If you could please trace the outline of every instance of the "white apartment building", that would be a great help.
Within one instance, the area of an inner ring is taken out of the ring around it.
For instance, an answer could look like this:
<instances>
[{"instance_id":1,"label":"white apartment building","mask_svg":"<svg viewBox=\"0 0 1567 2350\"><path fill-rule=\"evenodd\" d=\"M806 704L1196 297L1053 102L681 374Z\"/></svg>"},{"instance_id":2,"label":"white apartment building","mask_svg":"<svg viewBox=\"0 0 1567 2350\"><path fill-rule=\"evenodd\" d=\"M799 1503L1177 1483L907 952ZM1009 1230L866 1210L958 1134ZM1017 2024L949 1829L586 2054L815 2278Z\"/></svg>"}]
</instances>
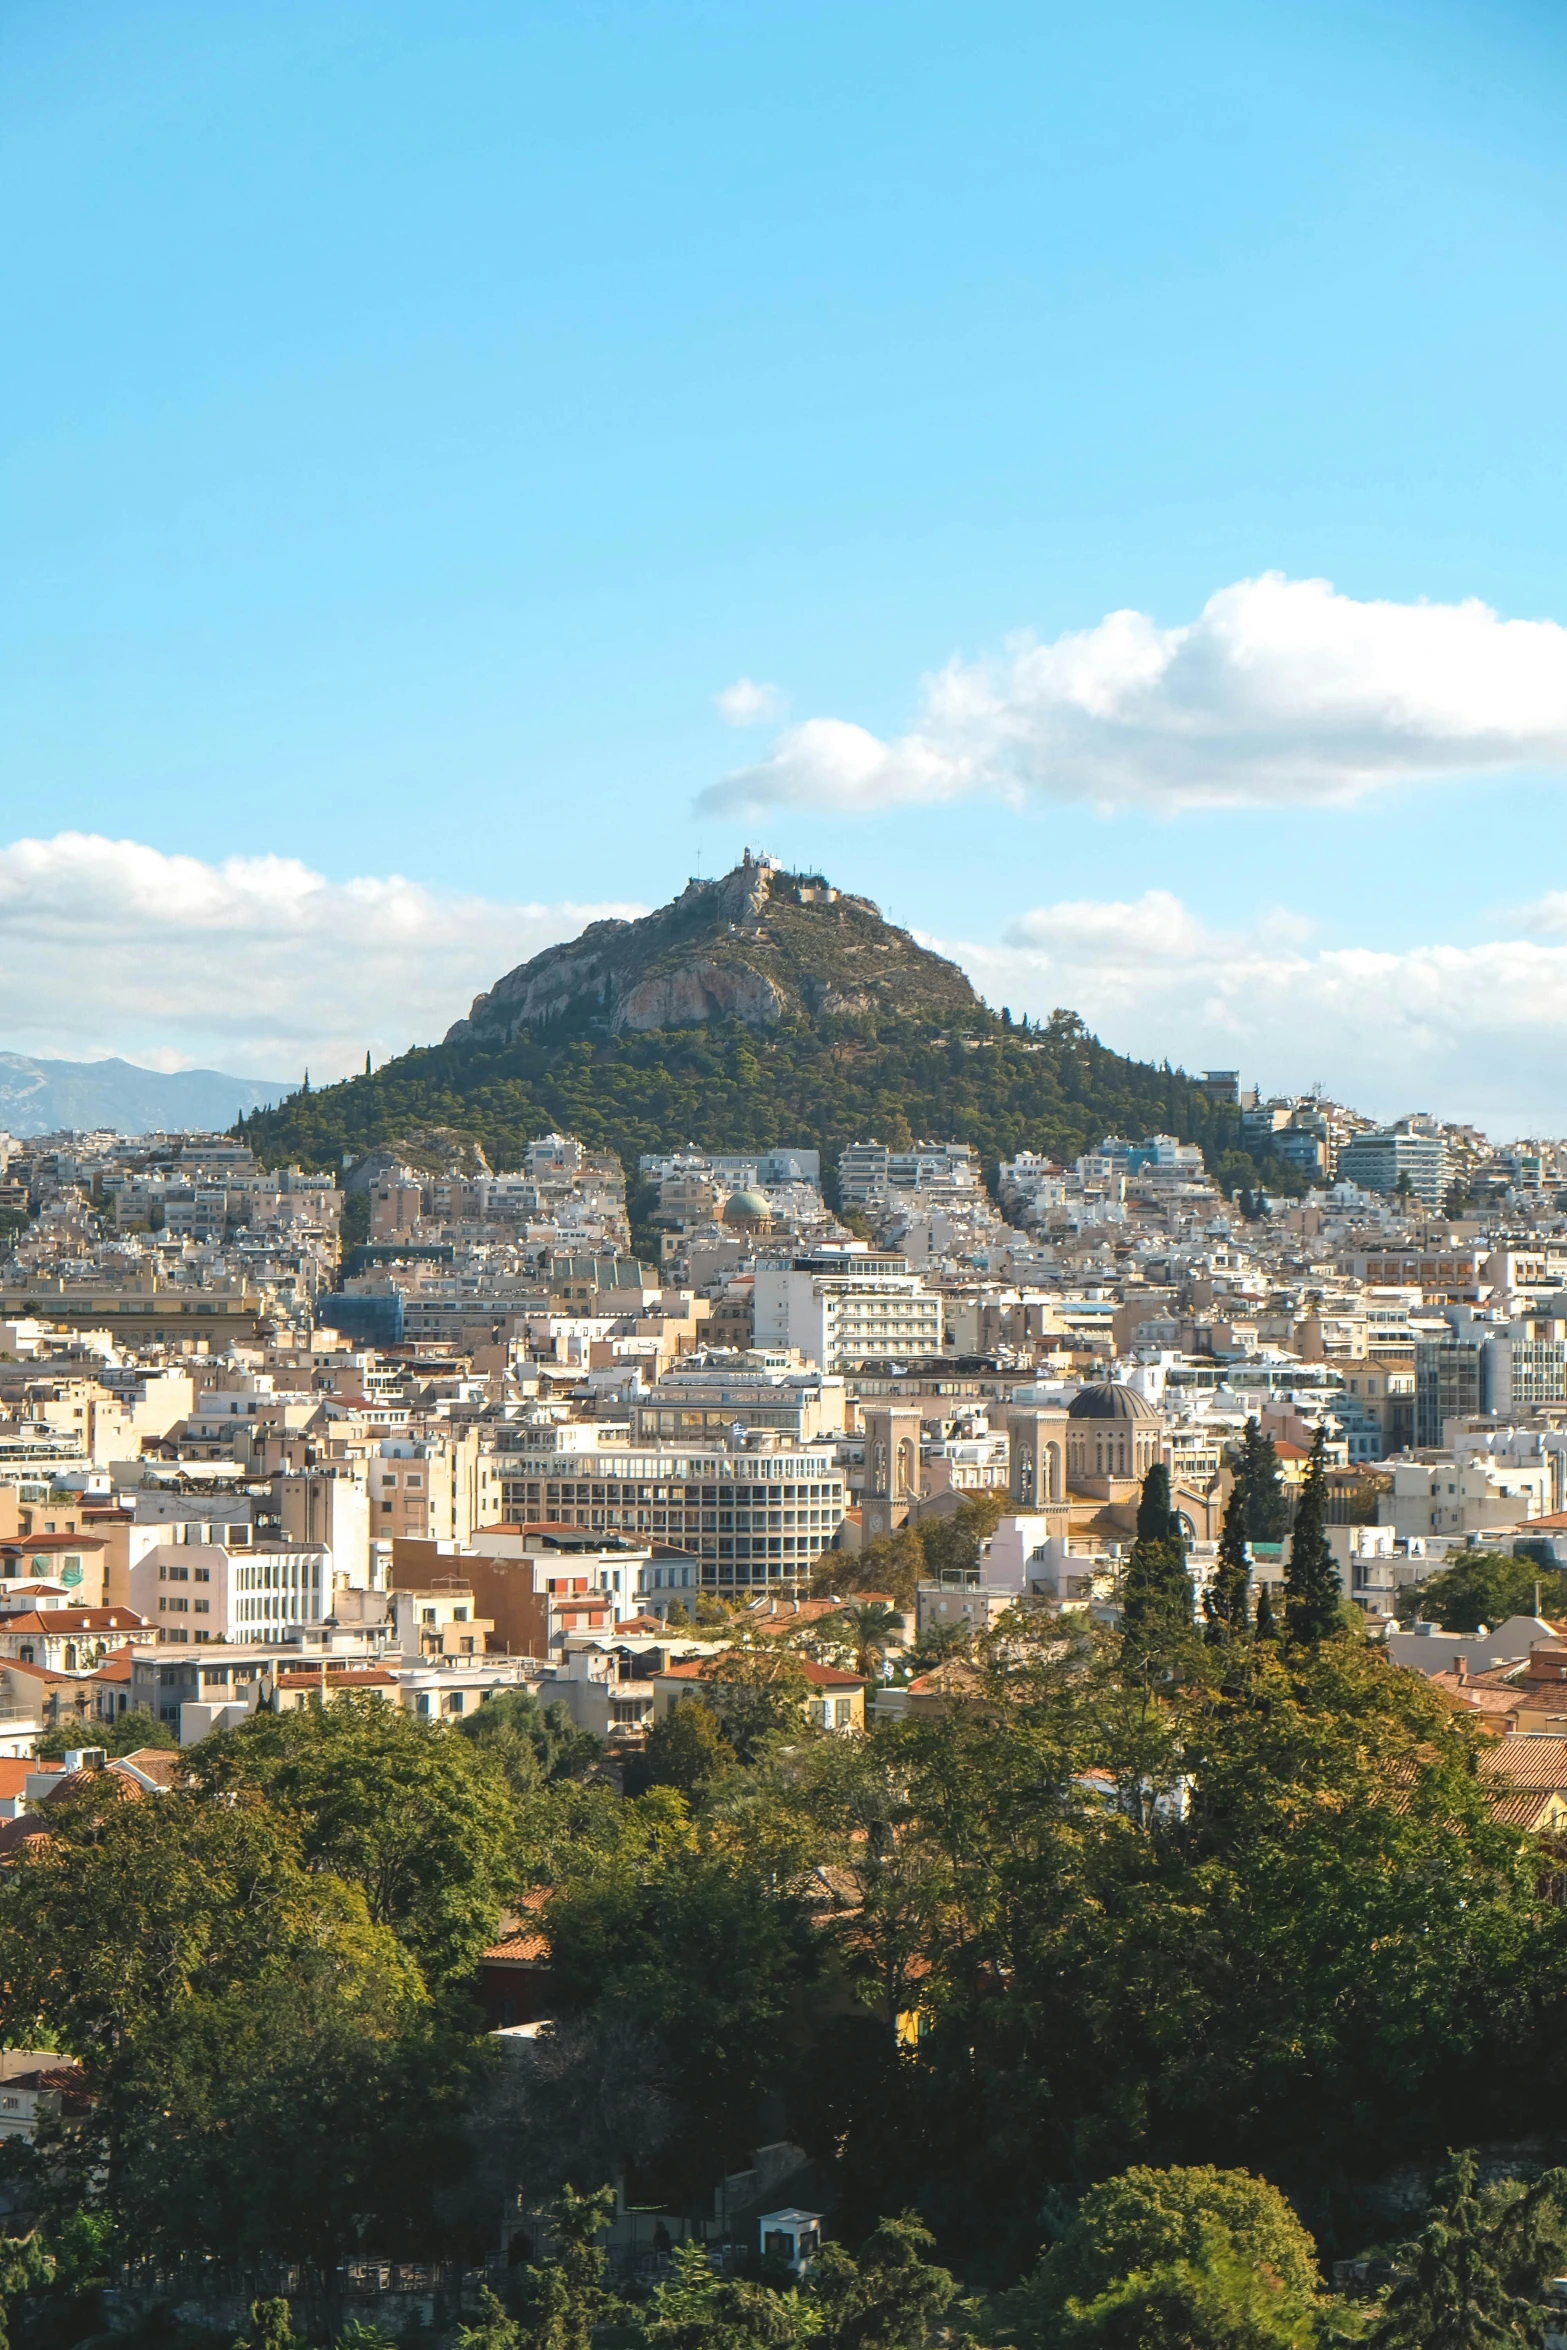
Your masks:
<instances>
[{"instance_id":1,"label":"white apartment building","mask_svg":"<svg viewBox=\"0 0 1567 2350\"><path fill-rule=\"evenodd\" d=\"M1461 1539L1491 1530L1518 1527L1547 1513L1550 1505L1551 1469L1545 1460L1497 1461L1473 1455L1467 1459L1430 1462L1395 1462L1391 1465L1392 1491L1380 1498L1378 1516L1400 1538L1444 1536Z\"/></svg>"},{"instance_id":2,"label":"white apartment building","mask_svg":"<svg viewBox=\"0 0 1567 2350\"><path fill-rule=\"evenodd\" d=\"M273 1546L230 1550L224 1543L166 1543L150 1548L130 1569L131 1606L155 1627L160 1645L256 1642L283 1638L287 1627L319 1624L332 1610L332 1557L323 1546Z\"/></svg>"},{"instance_id":3,"label":"white apartment building","mask_svg":"<svg viewBox=\"0 0 1567 2350\"><path fill-rule=\"evenodd\" d=\"M840 1372L871 1360L907 1359L940 1353L943 1341L942 1301L909 1271L905 1257L870 1251L862 1242L826 1247L805 1257L758 1259L754 1290L754 1344L761 1349L793 1349L826 1372Z\"/></svg>"},{"instance_id":4,"label":"white apartment building","mask_svg":"<svg viewBox=\"0 0 1567 2350\"><path fill-rule=\"evenodd\" d=\"M846 1203L854 1204L885 1197L890 1190L910 1190L936 1186L978 1187L981 1179L978 1155L972 1145L923 1141L907 1151L893 1150L872 1141L846 1147L839 1157L840 1195Z\"/></svg>"},{"instance_id":5,"label":"white apartment building","mask_svg":"<svg viewBox=\"0 0 1567 2350\"><path fill-rule=\"evenodd\" d=\"M648 1545L654 1554L639 1588L685 1592L684 1566L699 1563L702 1587L721 1589L758 1584L788 1588L806 1581L823 1551L831 1547L844 1515L844 1485L833 1447L774 1445L762 1439L740 1447L630 1449L622 1436L619 1445L592 1453L520 1450L506 1461L505 1504L507 1519L580 1527ZM678 1562L656 1557L660 1547L682 1554ZM658 1582L678 1569L682 1580Z\"/></svg>"},{"instance_id":6,"label":"white apartment building","mask_svg":"<svg viewBox=\"0 0 1567 2350\"><path fill-rule=\"evenodd\" d=\"M1406 1177L1409 1191L1431 1208L1440 1207L1454 1168L1444 1136L1433 1120L1415 1118L1357 1135L1340 1150L1337 1165L1338 1178L1373 1192L1392 1194Z\"/></svg>"}]
</instances>

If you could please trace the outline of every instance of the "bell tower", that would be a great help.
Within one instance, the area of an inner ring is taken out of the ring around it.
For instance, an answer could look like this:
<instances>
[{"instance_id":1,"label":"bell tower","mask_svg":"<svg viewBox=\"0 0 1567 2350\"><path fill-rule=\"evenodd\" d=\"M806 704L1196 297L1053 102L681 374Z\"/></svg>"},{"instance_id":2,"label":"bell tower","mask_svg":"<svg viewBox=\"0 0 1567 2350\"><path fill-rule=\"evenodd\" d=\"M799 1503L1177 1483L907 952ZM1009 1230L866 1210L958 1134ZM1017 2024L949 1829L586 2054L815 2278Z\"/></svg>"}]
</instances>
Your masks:
<instances>
[{"instance_id":1,"label":"bell tower","mask_svg":"<svg viewBox=\"0 0 1567 2350\"><path fill-rule=\"evenodd\" d=\"M1009 1494L1014 1512L1045 1514L1055 1505L1064 1511L1067 1494L1066 1465L1067 1415L1063 1408L1027 1406L1010 1409L1007 1420L1009 1444Z\"/></svg>"},{"instance_id":2,"label":"bell tower","mask_svg":"<svg viewBox=\"0 0 1567 2350\"><path fill-rule=\"evenodd\" d=\"M886 1405L863 1412L865 1436L865 1477L862 1491L864 1532L868 1540L902 1525L922 1493L920 1450L923 1421L917 1406Z\"/></svg>"}]
</instances>

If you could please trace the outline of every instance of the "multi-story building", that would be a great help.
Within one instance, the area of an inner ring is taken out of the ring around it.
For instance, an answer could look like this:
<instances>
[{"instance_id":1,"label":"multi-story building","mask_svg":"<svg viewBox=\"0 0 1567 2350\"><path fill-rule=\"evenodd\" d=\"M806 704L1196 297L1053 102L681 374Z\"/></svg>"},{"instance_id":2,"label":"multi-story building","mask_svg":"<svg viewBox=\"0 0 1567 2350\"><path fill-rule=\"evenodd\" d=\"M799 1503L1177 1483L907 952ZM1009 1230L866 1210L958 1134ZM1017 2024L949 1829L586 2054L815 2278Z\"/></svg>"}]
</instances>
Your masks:
<instances>
[{"instance_id":1,"label":"multi-story building","mask_svg":"<svg viewBox=\"0 0 1567 2350\"><path fill-rule=\"evenodd\" d=\"M920 1142L908 1150L895 1150L873 1141L847 1146L839 1158L839 1193L845 1204L861 1204L885 1197L889 1191L942 1186L978 1188L980 1181L979 1157L973 1146L961 1143Z\"/></svg>"},{"instance_id":2,"label":"multi-story building","mask_svg":"<svg viewBox=\"0 0 1567 2350\"><path fill-rule=\"evenodd\" d=\"M1487 1354L1490 1373L1490 1412L1502 1415L1529 1410L1539 1404L1567 1401L1567 1320L1544 1316L1529 1316L1514 1321L1487 1343Z\"/></svg>"},{"instance_id":3,"label":"multi-story building","mask_svg":"<svg viewBox=\"0 0 1567 2350\"><path fill-rule=\"evenodd\" d=\"M1444 1425L1449 1418L1466 1418L1491 1411L1490 1387L1486 1357L1487 1340L1479 1335L1460 1336L1456 1333L1446 1338L1415 1341L1415 1442L1425 1448L1441 1445Z\"/></svg>"},{"instance_id":4,"label":"multi-story building","mask_svg":"<svg viewBox=\"0 0 1567 2350\"><path fill-rule=\"evenodd\" d=\"M926 1291L922 1278L909 1272L904 1256L871 1251L862 1243L830 1245L804 1256L758 1258L754 1289L755 1344L761 1349L793 1349L826 1372L838 1372L866 1362L929 1356L941 1352L943 1337L941 1297Z\"/></svg>"},{"instance_id":5,"label":"multi-story building","mask_svg":"<svg viewBox=\"0 0 1567 2350\"><path fill-rule=\"evenodd\" d=\"M1433 1209L1441 1206L1453 1174L1446 1137L1432 1120L1411 1119L1355 1136L1339 1152L1337 1176L1365 1191L1392 1194L1404 1188Z\"/></svg>"},{"instance_id":6,"label":"multi-story building","mask_svg":"<svg viewBox=\"0 0 1567 2350\"><path fill-rule=\"evenodd\" d=\"M221 1543L167 1543L151 1548L130 1567L131 1606L154 1626L161 1645L200 1645L280 1639L287 1627L320 1624L332 1607L332 1554L318 1546L276 1545L233 1550Z\"/></svg>"},{"instance_id":7,"label":"multi-story building","mask_svg":"<svg viewBox=\"0 0 1567 2350\"><path fill-rule=\"evenodd\" d=\"M785 1446L759 1439L729 1446L603 1448L594 1454L520 1451L511 1457L504 1492L507 1519L573 1526L681 1552L700 1565L701 1585L711 1588L780 1584L786 1588L806 1581L823 1551L831 1547L844 1516L844 1487L833 1446Z\"/></svg>"},{"instance_id":8,"label":"multi-story building","mask_svg":"<svg viewBox=\"0 0 1567 2350\"><path fill-rule=\"evenodd\" d=\"M422 1536L466 1542L478 1520L480 1442L477 1428L466 1427L438 1435L384 1437L365 1463L370 1537L379 1541L402 1536Z\"/></svg>"},{"instance_id":9,"label":"multi-story building","mask_svg":"<svg viewBox=\"0 0 1567 2350\"><path fill-rule=\"evenodd\" d=\"M845 1426L845 1384L841 1377L799 1365L791 1356L757 1350L727 1355L697 1355L679 1363L660 1378L646 1399L634 1405L635 1435L644 1442L719 1442L735 1429L764 1430L797 1444L842 1434Z\"/></svg>"}]
</instances>

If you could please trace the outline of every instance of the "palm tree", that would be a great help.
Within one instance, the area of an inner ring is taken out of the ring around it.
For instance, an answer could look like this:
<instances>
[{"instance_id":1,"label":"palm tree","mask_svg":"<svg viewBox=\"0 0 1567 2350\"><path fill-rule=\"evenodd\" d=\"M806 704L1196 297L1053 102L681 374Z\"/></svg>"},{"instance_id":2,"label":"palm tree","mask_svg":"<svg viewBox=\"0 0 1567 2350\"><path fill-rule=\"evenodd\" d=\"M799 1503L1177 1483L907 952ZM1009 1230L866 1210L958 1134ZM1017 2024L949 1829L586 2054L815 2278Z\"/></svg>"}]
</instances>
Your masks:
<instances>
[{"instance_id":1,"label":"palm tree","mask_svg":"<svg viewBox=\"0 0 1567 2350\"><path fill-rule=\"evenodd\" d=\"M842 1637L853 1650L855 1671L868 1680L881 1678L888 1650L894 1643L894 1635L902 1631L906 1618L886 1601L871 1600L844 1607L832 1620L833 1625L841 1628Z\"/></svg>"}]
</instances>

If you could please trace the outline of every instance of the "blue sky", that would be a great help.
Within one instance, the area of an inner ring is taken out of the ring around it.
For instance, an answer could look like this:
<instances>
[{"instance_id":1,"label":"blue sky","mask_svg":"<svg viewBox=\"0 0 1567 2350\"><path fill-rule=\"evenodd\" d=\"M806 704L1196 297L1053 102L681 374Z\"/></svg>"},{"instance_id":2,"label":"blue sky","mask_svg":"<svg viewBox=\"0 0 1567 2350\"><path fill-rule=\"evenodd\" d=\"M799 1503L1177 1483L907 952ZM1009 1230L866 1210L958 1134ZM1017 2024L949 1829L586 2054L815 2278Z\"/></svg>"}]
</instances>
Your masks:
<instances>
[{"instance_id":1,"label":"blue sky","mask_svg":"<svg viewBox=\"0 0 1567 2350\"><path fill-rule=\"evenodd\" d=\"M1567 637L1412 643L1420 694L1456 665L1462 709L1417 707L1376 612L1477 599L1504 619L1567 623L1561 394L1567 305L1563 18L1510 0L1339 5L802 3L170 6L20 1L0 25L0 188L15 234L4 252L2 842L0 949L12 1048L324 1072L438 1033L476 987L596 906L653 903L756 842L833 874L963 957L996 1000L1079 1003L1112 1042L1261 1077L1556 1132L1567 993L1567 845L1560 839ZM1198 630L1183 683L1107 767L1024 691L1022 762L929 723L927 679L955 660L990 693L1020 631L1046 645L1126 609L1187 630L1223 590L1273 574L1338 588L1327 647L1306 602L1280 605L1308 679L1239 714ZM823 720L894 748L863 790L809 728ZM734 728L714 700L739 677L774 685L778 719ZM1334 698L1340 619L1374 674L1348 714ZM1196 693L1211 791L1168 766Z\"/></svg>"}]
</instances>

